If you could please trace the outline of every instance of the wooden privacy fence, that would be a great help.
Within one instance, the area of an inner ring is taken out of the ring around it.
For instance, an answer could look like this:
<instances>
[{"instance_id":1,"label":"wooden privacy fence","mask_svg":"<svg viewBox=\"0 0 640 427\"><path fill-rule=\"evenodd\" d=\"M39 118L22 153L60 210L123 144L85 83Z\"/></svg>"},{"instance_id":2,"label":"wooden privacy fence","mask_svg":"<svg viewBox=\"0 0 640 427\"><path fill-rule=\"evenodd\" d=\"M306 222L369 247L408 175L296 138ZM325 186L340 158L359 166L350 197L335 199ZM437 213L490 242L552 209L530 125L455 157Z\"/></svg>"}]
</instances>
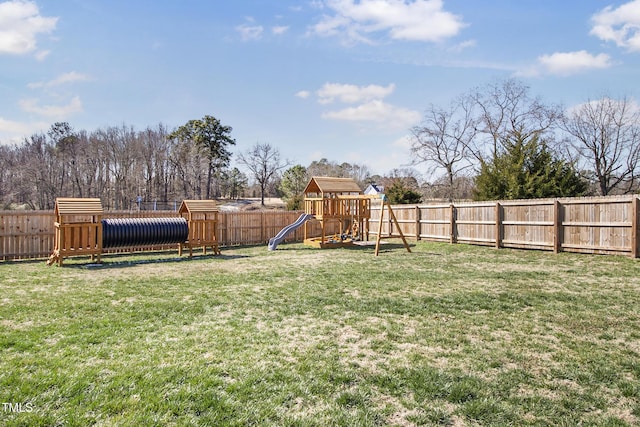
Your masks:
<instances>
[{"instance_id":1,"label":"wooden privacy fence","mask_svg":"<svg viewBox=\"0 0 640 427\"><path fill-rule=\"evenodd\" d=\"M606 254L628 255L637 258L640 252L639 227L640 206L638 196L612 196L608 197L552 199L425 205L394 205L393 210L404 235L419 240L425 240L512 248ZM45 258L50 255L54 244L54 215L52 211L0 211L0 260L36 258ZM301 211L250 211L246 212L220 212L218 240L221 246L253 244L265 244L285 226L294 222ZM173 211L152 211L128 212L105 212L102 218L131 217L170 217L180 215ZM380 204L374 201L371 207L370 233L375 237L379 226ZM396 235L397 231L385 215L382 230L383 235ZM302 241L304 237L302 227L288 236L287 241ZM320 236L320 230L318 221L310 221L310 235ZM155 246L128 250L166 249L170 247Z\"/></svg>"},{"instance_id":2,"label":"wooden privacy fence","mask_svg":"<svg viewBox=\"0 0 640 427\"><path fill-rule=\"evenodd\" d=\"M624 196L506 201L432 205L394 205L393 209L404 235L415 239L492 246L499 248L511 248L548 250L557 253L562 251L583 253L627 255L635 258L639 257L639 198L635 196ZM372 205L371 229L375 235L379 223L380 206ZM396 234L391 223L385 219L382 230L382 234Z\"/></svg>"}]
</instances>

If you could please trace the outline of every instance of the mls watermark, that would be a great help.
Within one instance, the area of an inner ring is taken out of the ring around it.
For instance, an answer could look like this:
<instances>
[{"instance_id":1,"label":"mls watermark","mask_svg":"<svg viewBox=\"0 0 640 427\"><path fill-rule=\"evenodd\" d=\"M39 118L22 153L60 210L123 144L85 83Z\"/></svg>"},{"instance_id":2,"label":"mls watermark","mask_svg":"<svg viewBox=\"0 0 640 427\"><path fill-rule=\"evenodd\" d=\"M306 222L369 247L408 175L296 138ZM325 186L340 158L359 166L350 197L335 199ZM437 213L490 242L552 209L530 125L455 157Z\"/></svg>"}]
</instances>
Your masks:
<instances>
[{"instance_id":1,"label":"mls watermark","mask_svg":"<svg viewBox=\"0 0 640 427\"><path fill-rule=\"evenodd\" d=\"M25 403L17 403L3 402L1 407L3 412L8 413L29 413L33 412L35 408L33 403L29 402Z\"/></svg>"}]
</instances>

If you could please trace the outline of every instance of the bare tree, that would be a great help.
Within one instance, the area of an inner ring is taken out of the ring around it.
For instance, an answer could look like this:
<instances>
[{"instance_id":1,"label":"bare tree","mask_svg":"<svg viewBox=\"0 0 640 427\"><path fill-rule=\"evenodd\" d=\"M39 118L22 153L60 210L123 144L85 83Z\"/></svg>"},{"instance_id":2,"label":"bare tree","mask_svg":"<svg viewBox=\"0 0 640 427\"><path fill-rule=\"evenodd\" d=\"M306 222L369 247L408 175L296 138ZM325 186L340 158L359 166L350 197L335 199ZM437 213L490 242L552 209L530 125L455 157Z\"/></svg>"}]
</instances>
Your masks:
<instances>
[{"instance_id":1,"label":"bare tree","mask_svg":"<svg viewBox=\"0 0 640 427\"><path fill-rule=\"evenodd\" d=\"M53 124L47 133L34 134L20 144L0 146L0 206L26 205L33 209L52 209L57 197L100 197L106 209L120 209L133 207L137 196L142 196L145 200L166 201L184 198L203 198L212 166L222 171L220 162L212 164L213 154L222 154L223 160L227 159L231 154L224 150L211 151L220 148L212 144L194 143L194 139L172 139L163 125L138 132L130 126L107 127L89 132L84 130L76 131L66 121ZM197 128L196 133L201 131L213 137L208 129Z\"/></svg>"},{"instance_id":2,"label":"bare tree","mask_svg":"<svg viewBox=\"0 0 640 427\"><path fill-rule=\"evenodd\" d=\"M419 125L412 128L412 141L411 152L414 156L413 165L424 163L428 169L428 173L432 174L440 169L445 171L448 190L447 199L451 201L458 196L455 191L456 178L461 171L472 166L471 156L469 148L477 133L477 120L473 115L473 105L470 98L460 97L446 110L432 105L426 110L423 122Z\"/></svg>"},{"instance_id":3,"label":"bare tree","mask_svg":"<svg viewBox=\"0 0 640 427\"><path fill-rule=\"evenodd\" d=\"M278 172L288 166L287 162L281 160L279 150L267 143L256 143L253 147L246 152L238 155L238 161L247 167L260 187L261 191L261 203L264 207L264 202L266 189L271 180L275 178Z\"/></svg>"},{"instance_id":4,"label":"bare tree","mask_svg":"<svg viewBox=\"0 0 640 427\"><path fill-rule=\"evenodd\" d=\"M363 188L368 184L367 180L371 175L369 168L365 165L354 163L343 162L339 167L345 177L348 177L353 179Z\"/></svg>"},{"instance_id":5,"label":"bare tree","mask_svg":"<svg viewBox=\"0 0 640 427\"><path fill-rule=\"evenodd\" d=\"M8 198L9 193L10 179L10 174L12 169L13 163L13 154L11 150L7 147L0 144L0 164L4 165L0 169L0 210L5 208L3 205Z\"/></svg>"},{"instance_id":6,"label":"bare tree","mask_svg":"<svg viewBox=\"0 0 640 427\"><path fill-rule=\"evenodd\" d=\"M366 165L344 162L338 165L336 162L327 160L325 157L318 161L313 160L307 168L307 177L318 176L344 177L353 178L361 187L365 187L369 182L370 184L371 173L369 169Z\"/></svg>"},{"instance_id":7,"label":"bare tree","mask_svg":"<svg viewBox=\"0 0 640 427\"><path fill-rule=\"evenodd\" d=\"M420 174L416 169L408 167L401 168L395 168L390 171L383 177L382 176L381 182L385 188L389 187L395 182L401 181L402 185L409 189L414 190L418 190L420 187L420 182L421 178Z\"/></svg>"},{"instance_id":8,"label":"bare tree","mask_svg":"<svg viewBox=\"0 0 640 427\"><path fill-rule=\"evenodd\" d=\"M82 197L82 189L79 180L78 159L80 148L78 145L79 141L72 128L67 122L57 122L52 125L47 133L50 139L55 155L58 159L60 179L59 183L58 194L62 195L77 196Z\"/></svg>"},{"instance_id":9,"label":"bare tree","mask_svg":"<svg viewBox=\"0 0 640 427\"><path fill-rule=\"evenodd\" d=\"M60 185L60 169L58 165L54 147L49 144L44 134L33 134L29 139L25 139L23 143L17 150L17 167L13 173L14 186L20 189L20 202L28 204L33 209L53 209L56 197L61 196L58 192Z\"/></svg>"},{"instance_id":10,"label":"bare tree","mask_svg":"<svg viewBox=\"0 0 640 427\"><path fill-rule=\"evenodd\" d=\"M165 201L168 200L169 184L169 156L170 142L166 128L161 123L158 127L153 129L149 127L140 133L140 150L142 165L142 174L144 182L143 189L141 196L147 200L158 199Z\"/></svg>"},{"instance_id":11,"label":"bare tree","mask_svg":"<svg viewBox=\"0 0 640 427\"><path fill-rule=\"evenodd\" d=\"M593 171L598 184L598 190L601 195L607 195L613 192L628 193L633 191L637 178L640 156L640 111L637 105L626 98L616 100L609 97L604 97L599 100L587 102L568 112L563 121L563 127L574 139L571 144L577 152L580 160L586 163Z\"/></svg>"},{"instance_id":12,"label":"bare tree","mask_svg":"<svg viewBox=\"0 0 640 427\"><path fill-rule=\"evenodd\" d=\"M96 141L101 144L103 148L102 157L107 164L107 173L106 180L110 185L106 190L110 196L107 199L107 207L110 201L114 202L113 208L118 209L124 209L129 208L131 200L136 196L137 190L135 184L136 163L138 159L136 154L138 134L134 131L133 127L129 127L123 124L121 127L110 127L104 130L97 132Z\"/></svg>"},{"instance_id":13,"label":"bare tree","mask_svg":"<svg viewBox=\"0 0 640 427\"><path fill-rule=\"evenodd\" d=\"M472 153L480 162L495 160L503 148L506 141L516 134L528 141L535 136L548 141L551 140L550 135L545 135L555 128L562 116L562 109L558 106L551 106L544 104L540 98L532 98L529 94L529 88L516 79L509 79L490 84L485 87L473 91L468 95L469 101L475 104L478 136L469 147ZM487 138L480 138L483 134Z\"/></svg>"},{"instance_id":14,"label":"bare tree","mask_svg":"<svg viewBox=\"0 0 640 427\"><path fill-rule=\"evenodd\" d=\"M169 156L169 160L176 187L178 188L178 193L189 199L196 198L202 198L202 185L203 175L207 172L203 167L203 160L200 156L201 150L197 147L187 141L179 141L173 140L173 145Z\"/></svg>"}]
</instances>

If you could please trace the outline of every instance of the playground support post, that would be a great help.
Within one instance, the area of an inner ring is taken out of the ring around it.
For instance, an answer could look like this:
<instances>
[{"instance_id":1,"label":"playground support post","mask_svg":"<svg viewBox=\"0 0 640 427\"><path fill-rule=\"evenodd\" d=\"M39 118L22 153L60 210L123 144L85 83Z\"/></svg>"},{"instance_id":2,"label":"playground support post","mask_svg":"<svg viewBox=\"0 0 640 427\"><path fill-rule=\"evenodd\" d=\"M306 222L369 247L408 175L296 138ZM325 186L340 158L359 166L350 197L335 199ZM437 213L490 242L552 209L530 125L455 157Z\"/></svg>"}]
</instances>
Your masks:
<instances>
[{"instance_id":1,"label":"playground support post","mask_svg":"<svg viewBox=\"0 0 640 427\"><path fill-rule=\"evenodd\" d=\"M380 244L381 242L382 227L384 214L384 208L386 204L391 219L396 226L405 247L410 254L411 252L410 248L394 213L393 212L391 205L385 195L381 195L382 202L381 205L380 215L375 251L375 256L379 255Z\"/></svg>"}]
</instances>

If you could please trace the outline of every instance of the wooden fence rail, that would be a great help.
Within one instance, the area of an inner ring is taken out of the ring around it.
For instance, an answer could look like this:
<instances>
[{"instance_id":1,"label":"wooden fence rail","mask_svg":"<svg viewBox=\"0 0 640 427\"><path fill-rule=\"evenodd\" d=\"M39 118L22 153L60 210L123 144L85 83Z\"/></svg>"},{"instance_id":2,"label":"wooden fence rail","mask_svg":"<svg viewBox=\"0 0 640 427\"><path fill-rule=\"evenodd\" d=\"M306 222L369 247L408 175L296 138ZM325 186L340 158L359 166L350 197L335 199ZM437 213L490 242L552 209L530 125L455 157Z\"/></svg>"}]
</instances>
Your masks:
<instances>
[{"instance_id":1,"label":"wooden fence rail","mask_svg":"<svg viewBox=\"0 0 640 427\"><path fill-rule=\"evenodd\" d=\"M640 206L638 196L612 196L610 197L551 199L424 205L397 205L392 207L404 235L414 239L512 248L589 253L625 255L637 258L640 252L639 226ZM44 258L50 256L54 243L53 211L0 211L0 260ZM265 244L285 226L294 222L301 213L300 211L252 211L248 212L220 212L218 240L221 246L253 244ZM179 215L173 211L152 211L130 212L105 212L104 218L125 217L171 217ZM371 210L370 233L374 238L379 226L380 206L374 201ZM398 234L389 218L384 215L382 231L383 235ZM288 236L287 241L303 241L302 227ZM320 227L314 220L310 227L310 235L319 235ZM126 251L157 249L165 249L161 247L130 248Z\"/></svg>"},{"instance_id":2,"label":"wooden fence rail","mask_svg":"<svg viewBox=\"0 0 640 427\"><path fill-rule=\"evenodd\" d=\"M584 198L544 199L431 205L401 205L392 207L404 235L415 239L494 246L498 248L510 248L548 250L557 253L562 251L583 253L627 255L635 258L639 256L640 244L638 223L640 214L638 195ZM372 228L374 235L379 225L380 206L372 206ZM385 217L382 230L383 235L397 234L389 219Z\"/></svg>"}]
</instances>

